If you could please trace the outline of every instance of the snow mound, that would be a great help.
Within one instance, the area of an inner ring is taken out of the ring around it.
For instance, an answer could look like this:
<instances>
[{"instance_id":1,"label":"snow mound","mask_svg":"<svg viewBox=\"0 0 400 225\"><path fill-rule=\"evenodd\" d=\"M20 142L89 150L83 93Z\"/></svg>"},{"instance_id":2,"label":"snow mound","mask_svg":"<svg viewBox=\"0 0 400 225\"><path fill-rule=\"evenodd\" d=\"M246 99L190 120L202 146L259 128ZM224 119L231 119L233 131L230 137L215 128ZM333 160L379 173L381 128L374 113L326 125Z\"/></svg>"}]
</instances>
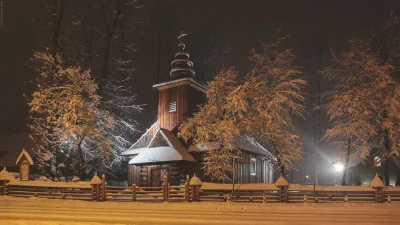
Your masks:
<instances>
[{"instance_id":1,"label":"snow mound","mask_svg":"<svg viewBox=\"0 0 400 225\"><path fill-rule=\"evenodd\" d=\"M263 183L258 183L256 184L235 184L234 186L234 190L279 190L275 184ZM232 184L223 184L213 183L203 182L202 185L201 190L232 190Z\"/></svg>"},{"instance_id":2,"label":"snow mound","mask_svg":"<svg viewBox=\"0 0 400 225\"><path fill-rule=\"evenodd\" d=\"M14 180L9 182L10 185L21 186L29 186L34 187L32 186L41 187L48 187L75 188L91 188L91 186L89 182L51 182L35 180L36 181L26 181Z\"/></svg>"}]
</instances>

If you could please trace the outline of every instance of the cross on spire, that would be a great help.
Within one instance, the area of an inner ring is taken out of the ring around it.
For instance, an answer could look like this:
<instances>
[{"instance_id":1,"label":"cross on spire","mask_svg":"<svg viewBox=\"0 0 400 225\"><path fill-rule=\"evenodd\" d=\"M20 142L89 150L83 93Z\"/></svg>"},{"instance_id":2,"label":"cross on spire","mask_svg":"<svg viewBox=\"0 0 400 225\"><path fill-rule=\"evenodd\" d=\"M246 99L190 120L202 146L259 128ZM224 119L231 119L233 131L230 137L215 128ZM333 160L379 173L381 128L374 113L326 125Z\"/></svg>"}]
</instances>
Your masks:
<instances>
[{"instance_id":1,"label":"cross on spire","mask_svg":"<svg viewBox=\"0 0 400 225\"><path fill-rule=\"evenodd\" d=\"M187 34L184 33L184 31L181 31L181 33L177 38L179 41L178 47L179 47L181 51L184 51L185 47L184 40L184 38Z\"/></svg>"}]
</instances>

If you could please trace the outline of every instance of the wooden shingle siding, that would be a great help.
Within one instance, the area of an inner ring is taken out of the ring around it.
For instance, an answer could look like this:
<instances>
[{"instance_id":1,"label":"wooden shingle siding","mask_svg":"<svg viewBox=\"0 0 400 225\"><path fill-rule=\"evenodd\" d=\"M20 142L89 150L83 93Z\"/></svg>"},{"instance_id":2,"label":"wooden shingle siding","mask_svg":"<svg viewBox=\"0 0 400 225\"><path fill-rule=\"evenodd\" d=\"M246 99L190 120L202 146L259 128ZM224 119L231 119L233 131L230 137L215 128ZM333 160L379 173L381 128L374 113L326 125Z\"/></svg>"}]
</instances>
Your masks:
<instances>
[{"instance_id":1,"label":"wooden shingle siding","mask_svg":"<svg viewBox=\"0 0 400 225\"><path fill-rule=\"evenodd\" d=\"M171 130L188 118L188 114L187 93L188 85L183 86L179 86L168 89L160 90L159 93L159 101L158 116L160 124L160 128L165 128L163 129ZM172 112L169 112L169 104L172 102L176 102L176 111Z\"/></svg>"},{"instance_id":2,"label":"wooden shingle siding","mask_svg":"<svg viewBox=\"0 0 400 225\"><path fill-rule=\"evenodd\" d=\"M205 101L205 97L203 93L196 89L192 88L188 85L184 85L180 86L176 86L169 89L165 89L159 90L159 101L158 116L160 124L160 128L163 128L168 130L172 130L178 125L185 121L188 117L193 115L193 113L197 111L198 107L197 106ZM176 112L169 112L169 104L172 102L176 102Z\"/></svg>"},{"instance_id":3,"label":"wooden shingle siding","mask_svg":"<svg viewBox=\"0 0 400 225\"><path fill-rule=\"evenodd\" d=\"M133 184L139 184L140 178L140 167L135 165L128 165L128 185L131 186Z\"/></svg>"}]
</instances>

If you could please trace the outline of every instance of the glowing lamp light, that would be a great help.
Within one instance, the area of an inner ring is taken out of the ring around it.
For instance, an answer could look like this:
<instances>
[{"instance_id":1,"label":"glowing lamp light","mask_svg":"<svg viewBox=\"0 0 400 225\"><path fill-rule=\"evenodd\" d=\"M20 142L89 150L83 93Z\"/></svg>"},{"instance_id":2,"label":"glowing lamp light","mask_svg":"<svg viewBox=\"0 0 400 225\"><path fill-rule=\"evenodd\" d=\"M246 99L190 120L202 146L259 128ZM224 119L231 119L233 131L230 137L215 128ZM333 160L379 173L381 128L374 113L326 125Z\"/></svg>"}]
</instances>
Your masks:
<instances>
[{"instance_id":1,"label":"glowing lamp light","mask_svg":"<svg viewBox=\"0 0 400 225\"><path fill-rule=\"evenodd\" d=\"M342 172L344 170L344 166L343 163L339 162L337 163L334 164L334 165L336 172Z\"/></svg>"}]
</instances>

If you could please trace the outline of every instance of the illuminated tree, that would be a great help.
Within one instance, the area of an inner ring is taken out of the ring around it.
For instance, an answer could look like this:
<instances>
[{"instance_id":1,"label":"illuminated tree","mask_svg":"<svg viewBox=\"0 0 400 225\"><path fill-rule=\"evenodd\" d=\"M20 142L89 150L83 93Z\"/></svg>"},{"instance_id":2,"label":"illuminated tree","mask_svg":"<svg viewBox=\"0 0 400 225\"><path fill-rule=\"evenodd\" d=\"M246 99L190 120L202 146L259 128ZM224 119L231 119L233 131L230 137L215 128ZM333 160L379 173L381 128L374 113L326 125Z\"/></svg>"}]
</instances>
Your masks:
<instances>
[{"instance_id":1,"label":"illuminated tree","mask_svg":"<svg viewBox=\"0 0 400 225\"><path fill-rule=\"evenodd\" d=\"M397 120L396 116L396 111L398 96L397 97L398 82L394 80L397 79L399 75L398 70L400 67L400 18L392 12L384 18L383 23L377 28L372 27L368 28L369 34L369 40L374 51L376 51L376 56L382 65L389 64L392 66L390 73L390 83L390 87L380 90L379 96L381 100L378 102L382 104L379 108L381 110L378 114L379 120L378 127L379 131L378 138L378 142L377 146L379 150L376 154L382 161L382 166L384 170L385 185L389 185L389 164L393 162L400 166L398 148L394 142L397 142L397 133L396 128Z\"/></svg>"},{"instance_id":2,"label":"illuminated tree","mask_svg":"<svg viewBox=\"0 0 400 225\"><path fill-rule=\"evenodd\" d=\"M341 184L346 185L346 177L349 159L354 159L357 161L363 161L369 153L370 147L370 143L377 134L376 123L379 119L377 113L380 109L382 99L380 98L383 90L392 85L389 74L391 67L388 65L382 65L370 50L368 44L356 38L349 39L349 50L339 55L333 55L331 64L322 71L324 76L335 83L333 90L326 94L329 103L324 106L332 124L332 127L326 131L324 138L328 140L332 140L337 146L347 149L340 155L340 159L344 162L344 170Z\"/></svg>"},{"instance_id":3,"label":"illuminated tree","mask_svg":"<svg viewBox=\"0 0 400 225\"><path fill-rule=\"evenodd\" d=\"M100 167L107 167L106 163L109 158L114 146L112 136L104 130L113 129L114 123L113 118L99 107L101 99L97 92L98 87L90 75L90 70L84 70L79 67L64 67L61 58L56 59L48 54L40 53L35 53L35 59L42 63L36 89L33 93L30 101L28 104L30 108L32 137L37 139L36 143L38 148L35 149L40 165L44 166L54 153L48 146L57 145L55 149L59 148L65 151L67 157L77 157L79 164L79 173L84 180L88 170L86 162L94 158L102 159ZM49 133L53 139L47 139Z\"/></svg>"},{"instance_id":4,"label":"illuminated tree","mask_svg":"<svg viewBox=\"0 0 400 225\"><path fill-rule=\"evenodd\" d=\"M296 163L302 159L302 145L298 136L294 133L295 129L292 120L293 116L298 116L302 118L305 111L304 95L301 90L308 83L300 77L301 73L294 62L295 56L290 49L283 48L283 45L287 37L280 37L279 30L270 39L261 45L260 52L253 49L251 59L253 63L253 70L246 78L242 87L245 93L240 96L246 96L249 107L245 132L256 138L260 142L268 146L268 149L276 156L282 174L284 174L284 168L296 169Z\"/></svg>"},{"instance_id":5,"label":"illuminated tree","mask_svg":"<svg viewBox=\"0 0 400 225\"><path fill-rule=\"evenodd\" d=\"M262 144L276 157L282 173L284 173L284 168L294 169L298 161L302 159L302 150L300 141L298 136L294 134L294 127L292 123L292 115L302 116L304 112L304 98L301 90L307 82L299 77L300 73L294 63L294 56L289 49L282 49L282 43L283 39L277 33L273 38L261 45L261 52L254 50L251 59L253 63L253 69L240 83L237 78L237 73L231 68L220 72L213 81L209 82L209 88L207 92L207 103L201 106L198 113L180 127L182 137L186 140L193 139L194 143L198 143L212 149L212 143L218 143L221 148L206 151L204 161L204 169L206 173L218 180L226 180L230 177L226 174L232 174L233 166L232 162L235 157L235 153L239 150L234 141L235 136L249 135Z\"/></svg>"},{"instance_id":6,"label":"illuminated tree","mask_svg":"<svg viewBox=\"0 0 400 225\"><path fill-rule=\"evenodd\" d=\"M199 107L199 111L195 115L180 126L180 136L186 141L193 138L193 142L206 146L209 150L204 153L204 159L203 167L205 174L211 176L214 180L221 181L229 181L233 172L233 160L235 157L235 153L239 150L234 141L234 137L240 134L239 126L239 122L235 117L236 106L229 100L230 96L236 87L237 72L233 68L229 68L220 72L213 81L208 83L207 98L207 102ZM213 145L218 142L218 149Z\"/></svg>"}]
</instances>

